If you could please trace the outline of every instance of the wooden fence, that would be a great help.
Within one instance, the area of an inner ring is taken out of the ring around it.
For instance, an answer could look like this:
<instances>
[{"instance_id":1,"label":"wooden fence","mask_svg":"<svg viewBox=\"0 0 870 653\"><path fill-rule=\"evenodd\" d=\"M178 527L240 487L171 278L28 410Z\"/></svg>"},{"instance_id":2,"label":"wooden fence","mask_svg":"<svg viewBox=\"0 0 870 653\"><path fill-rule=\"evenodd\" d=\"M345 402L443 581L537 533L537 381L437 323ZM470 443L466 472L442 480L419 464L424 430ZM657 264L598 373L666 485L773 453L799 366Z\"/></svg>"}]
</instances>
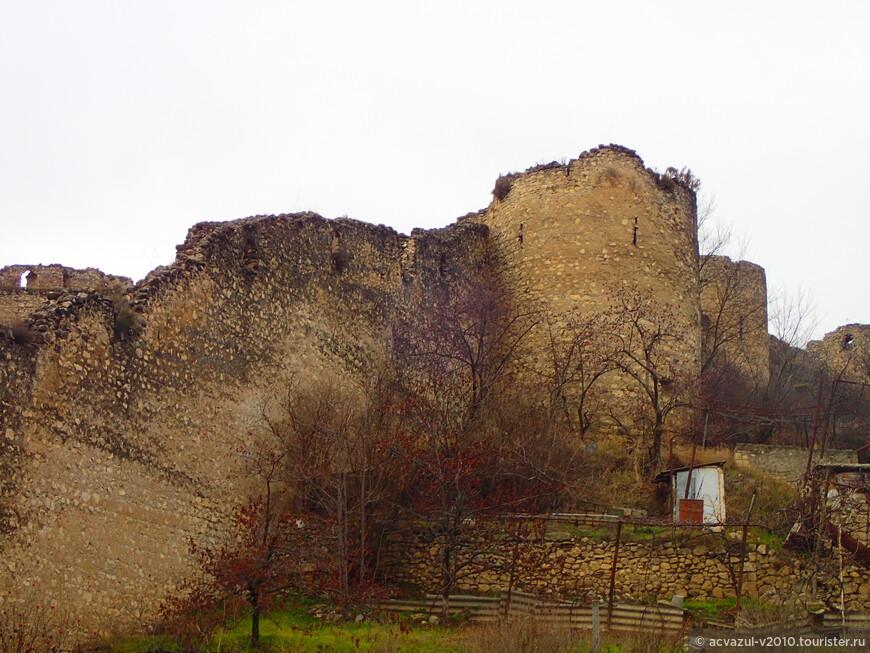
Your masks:
<instances>
[{"instance_id":1,"label":"wooden fence","mask_svg":"<svg viewBox=\"0 0 870 653\"><path fill-rule=\"evenodd\" d=\"M527 593L513 592L509 599L504 591L500 597L483 597L464 595L451 595L448 604L448 615L460 616L474 622L493 622L506 618L532 617L543 622L568 625L577 630L592 629L594 608L565 601L552 601ZM599 617L602 629L625 631L652 631L666 633L679 633L685 629L686 614L684 610L667 604L639 605L615 603L611 613L603 602L599 607ZM381 602L378 607L393 612L405 612L439 616L443 613L441 596L430 594L420 600L394 600Z\"/></svg>"},{"instance_id":2,"label":"wooden fence","mask_svg":"<svg viewBox=\"0 0 870 653\"><path fill-rule=\"evenodd\" d=\"M824 629L834 629L841 628L844 624L847 629L854 630L866 631L870 632L870 615L864 614L851 614L847 612L845 616L839 613L827 612L823 615L822 622Z\"/></svg>"}]
</instances>

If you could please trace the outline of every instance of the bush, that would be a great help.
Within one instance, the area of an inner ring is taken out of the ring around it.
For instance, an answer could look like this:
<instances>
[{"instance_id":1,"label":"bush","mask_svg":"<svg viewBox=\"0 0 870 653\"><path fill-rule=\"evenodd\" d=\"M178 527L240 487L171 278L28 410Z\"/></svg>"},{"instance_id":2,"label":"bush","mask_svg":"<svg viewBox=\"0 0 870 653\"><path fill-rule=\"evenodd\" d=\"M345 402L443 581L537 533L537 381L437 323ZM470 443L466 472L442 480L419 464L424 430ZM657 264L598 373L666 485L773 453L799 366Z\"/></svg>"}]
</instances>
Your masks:
<instances>
[{"instance_id":1,"label":"bush","mask_svg":"<svg viewBox=\"0 0 870 653\"><path fill-rule=\"evenodd\" d=\"M618 183L622 176L619 170L612 166L608 166L602 173L602 178L607 181L610 186L614 186Z\"/></svg>"},{"instance_id":2,"label":"bush","mask_svg":"<svg viewBox=\"0 0 870 653\"><path fill-rule=\"evenodd\" d=\"M69 619L50 603L19 602L14 604L0 602L0 653L46 653L75 650L77 644L70 630Z\"/></svg>"},{"instance_id":3,"label":"bush","mask_svg":"<svg viewBox=\"0 0 870 653\"><path fill-rule=\"evenodd\" d=\"M114 329L115 335L120 338L124 338L128 336L135 336L141 332L143 325L143 320L134 310L127 299L122 296L113 300L113 306L115 310Z\"/></svg>"},{"instance_id":4,"label":"bush","mask_svg":"<svg viewBox=\"0 0 870 653\"><path fill-rule=\"evenodd\" d=\"M678 170L674 167L668 167L665 171L664 175L690 189L696 192L699 191L701 184L700 180L696 177L688 167L684 167Z\"/></svg>"},{"instance_id":5,"label":"bush","mask_svg":"<svg viewBox=\"0 0 870 653\"><path fill-rule=\"evenodd\" d=\"M725 475L725 491L728 503L728 520L740 520L746 518L753 495L756 497L751 520L752 524L759 524L784 537L789 531L798 516L795 504L797 497L796 488L783 481L758 470L731 468Z\"/></svg>"},{"instance_id":6,"label":"bush","mask_svg":"<svg viewBox=\"0 0 870 653\"><path fill-rule=\"evenodd\" d=\"M538 619L530 617L510 621L478 626L469 629L467 642L469 651L485 651L491 653L563 652L574 650L579 638L573 633L567 624L548 623Z\"/></svg>"},{"instance_id":7,"label":"bush","mask_svg":"<svg viewBox=\"0 0 870 653\"><path fill-rule=\"evenodd\" d=\"M508 176L502 176L497 179L492 193L495 198L501 201L508 195L512 187L512 178Z\"/></svg>"}]
</instances>

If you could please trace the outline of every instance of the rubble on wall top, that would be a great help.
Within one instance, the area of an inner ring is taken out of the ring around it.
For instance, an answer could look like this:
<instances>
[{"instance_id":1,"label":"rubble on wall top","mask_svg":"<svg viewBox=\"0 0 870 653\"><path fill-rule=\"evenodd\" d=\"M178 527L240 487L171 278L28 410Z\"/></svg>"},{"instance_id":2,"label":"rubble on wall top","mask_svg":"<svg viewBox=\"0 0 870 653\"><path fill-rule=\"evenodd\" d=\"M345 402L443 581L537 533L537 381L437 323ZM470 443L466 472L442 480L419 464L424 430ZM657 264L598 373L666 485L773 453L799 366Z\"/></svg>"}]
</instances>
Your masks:
<instances>
[{"instance_id":1,"label":"rubble on wall top","mask_svg":"<svg viewBox=\"0 0 870 653\"><path fill-rule=\"evenodd\" d=\"M180 252L188 252L195 249L202 249L222 234L250 229L265 228L265 229L308 221L336 224L348 225L359 228L382 232L392 235L399 235L394 228L384 225L378 225L350 218L344 217L329 219L314 212L307 211L290 214L281 214L259 215L227 221L206 221L195 224L189 229L185 241L175 248Z\"/></svg>"},{"instance_id":2,"label":"rubble on wall top","mask_svg":"<svg viewBox=\"0 0 870 653\"><path fill-rule=\"evenodd\" d=\"M609 153L623 154L636 159L643 166L643 161L639 155L633 150L616 144L600 145L596 148L592 148L581 153L576 159L572 159L564 163L556 161L532 166L521 172L514 172L501 175L501 177L512 179L528 174L550 170L564 170L573 164L587 159L591 159L597 156Z\"/></svg>"},{"instance_id":3,"label":"rubble on wall top","mask_svg":"<svg viewBox=\"0 0 870 653\"><path fill-rule=\"evenodd\" d=\"M295 226L312 225L332 229L343 238L348 237L351 233L364 234L373 239L395 239L401 242L408 239L450 238L470 230L488 230L484 225L470 221L427 230L413 229L410 237L388 226L374 224L346 217L329 219L313 212L301 212L292 214L260 215L229 221L197 223L190 228L184 242L176 247L177 253L175 261L169 265L156 268L131 290L131 300L134 311L143 312L147 303L161 288L176 283L187 274L204 267L214 252L224 252L229 240L240 235L251 240L270 232L280 234L280 230Z\"/></svg>"},{"instance_id":4,"label":"rubble on wall top","mask_svg":"<svg viewBox=\"0 0 870 653\"><path fill-rule=\"evenodd\" d=\"M870 343L870 324L856 323L849 324L840 326L832 331L827 333L819 340L812 340L807 343L806 348L808 351L820 354L825 346L832 345L839 349L844 349L845 342L843 340L844 335L849 337L849 344L855 342L855 335L859 335L857 340ZM862 347L859 343L858 348Z\"/></svg>"},{"instance_id":5,"label":"rubble on wall top","mask_svg":"<svg viewBox=\"0 0 870 653\"><path fill-rule=\"evenodd\" d=\"M763 272L764 268L758 264L744 259L734 260L730 257L726 255L711 254L707 257L712 261L739 267L746 267L757 268Z\"/></svg>"},{"instance_id":6,"label":"rubble on wall top","mask_svg":"<svg viewBox=\"0 0 870 653\"><path fill-rule=\"evenodd\" d=\"M468 213L464 215L459 217L455 219L455 224L458 224L464 221L474 221L482 217L486 214L486 209L480 209L480 210Z\"/></svg>"},{"instance_id":7,"label":"rubble on wall top","mask_svg":"<svg viewBox=\"0 0 870 653\"><path fill-rule=\"evenodd\" d=\"M635 160L640 167L645 170L663 190L672 190L676 185L695 194L695 191L682 180L646 167L643 160L636 151L621 145L611 143L607 145L602 144L597 147L582 152L576 159L572 159L564 163L553 161L549 163L535 165L521 172L513 172L502 175L498 178L511 181L526 175L553 170L569 171L576 164L602 156L612 154L623 156Z\"/></svg>"}]
</instances>

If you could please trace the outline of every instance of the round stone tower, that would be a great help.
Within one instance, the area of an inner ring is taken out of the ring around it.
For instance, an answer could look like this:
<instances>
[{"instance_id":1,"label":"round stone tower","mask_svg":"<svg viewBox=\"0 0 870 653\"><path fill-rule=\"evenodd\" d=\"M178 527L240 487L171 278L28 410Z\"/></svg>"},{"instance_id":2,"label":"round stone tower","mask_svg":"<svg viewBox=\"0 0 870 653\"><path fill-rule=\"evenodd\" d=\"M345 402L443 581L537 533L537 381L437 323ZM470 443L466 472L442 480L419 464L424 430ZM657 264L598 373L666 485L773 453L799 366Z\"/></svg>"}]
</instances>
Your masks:
<instances>
[{"instance_id":1,"label":"round stone tower","mask_svg":"<svg viewBox=\"0 0 870 653\"><path fill-rule=\"evenodd\" d=\"M542 306L557 317L575 311L587 315L614 313L623 293L632 292L667 314L671 327L679 333L672 346L673 364L690 375L700 371L701 331L696 204L695 192L679 181L647 169L634 151L612 144L593 149L566 164L553 163L499 178L491 205L477 219L490 227L492 243L506 280L517 301ZM608 378L612 390L628 382L617 373Z\"/></svg>"}]
</instances>

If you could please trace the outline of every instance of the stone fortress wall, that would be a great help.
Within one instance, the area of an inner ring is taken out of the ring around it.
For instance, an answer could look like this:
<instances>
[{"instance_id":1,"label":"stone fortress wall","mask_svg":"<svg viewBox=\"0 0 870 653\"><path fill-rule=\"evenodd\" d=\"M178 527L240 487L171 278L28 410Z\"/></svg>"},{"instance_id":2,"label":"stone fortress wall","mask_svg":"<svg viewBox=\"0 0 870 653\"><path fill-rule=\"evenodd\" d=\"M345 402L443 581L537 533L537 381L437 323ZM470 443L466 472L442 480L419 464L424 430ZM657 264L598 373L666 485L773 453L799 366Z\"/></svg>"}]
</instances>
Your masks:
<instances>
[{"instance_id":1,"label":"stone fortress wall","mask_svg":"<svg viewBox=\"0 0 870 653\"><path fill-rule=\"evenodd\" d=\"M284 391L291 376L342 378L358 384L387 356L398 307L414 308L434 285L477 277L486 263L485 228L471 223L403 237L392 230L347 220L329 221L310 213L195 225L172 266L157 269L128 292L127 301L139 319L128 333L117 333L113 302L96 291L57 292L27 319L42 341L27 345L0 338L0 463L3 469L0 503L0 585L16 594L27 586L97 627L141 627L154 617L161 600L191 568L188 541L215 542L227 514L244 490L232 476L240 471L240 453L257 430L264 403Z\"/></svg>"},{"instance_id":2,"label":"stone fortress wall","mask_svg":"<svg viewBox=\"0 0 870 653\"><path fill-rule=\"evenodd\" d=\"M703 350L704 363L715 356L733 366L762 388L769 382L770 337L768 333L768 321L766 276L763 268L749 261L732 261L729 257L715 255L702 258L700 272Z\"/></svg>"},{"instance_id":3,"label":"stone fortress wall","mask_svg":"<svg viewBox=\"0 0 870 653\"><path fill-rule=\"evenodd\" d=\"M738 443L734 449L734 462L736 466L762 472L786 483L797 486L808 471L808 449L803 447L746 443ZM811 469L818 464L858 464L857 454L854 450L838 449L826 449L823 457L819 450L814 451Z\"/></svg>"},{"instance_id":4,"label":"stone fortress wall","mask_svg":"<svg viewBox=\"0 0 870 653\"><path fill-rule=\"evenodd\" d=\"M56 264L51 265L9 265L0 269L0 290L7 291L25 287L31 291L47 291L63 289L80 290L91 290L119 288L124 289L133 284L129 278L106 274L97 269L91 268L80 270Z\"/></svg>"},{"instance_id":5,"label":"stone fortress wall","mask_svg":"<svg viewBox=\"0 0 870 653\"><path fill-rule=\"evenodd\" d=\"M7 306L5 320L22 318L39 340L25 344L0 335L0 589L34 586L96 627L139 627L151 620L160 601L191 568L188 539L211 542L220 537L227 513L244 490L234 478L241 464L240 452L255 438L264 404L283 390L290 378L337 378L356 385L387 360L399 316L419 312L436 292L456 290L484 275L500 274L513 297L561 312L580 306L591 312L606 312L622 286L632 284L672 310L683 336L672 361L697 372L702 342L694 197L690 189L645 169L635 153L615 145L592 150L566 165L552 164L510 176L510 190L486 209L445 228L402 235L386 227L304 213L194 225L171 266L158 268L135 286L121 278L53 266L9 266L0 275L0 307ZM30 270L27 289L20 288L21 273ZM135 319L119 320L125 310Z\"/></svg>"}]
</instances>

